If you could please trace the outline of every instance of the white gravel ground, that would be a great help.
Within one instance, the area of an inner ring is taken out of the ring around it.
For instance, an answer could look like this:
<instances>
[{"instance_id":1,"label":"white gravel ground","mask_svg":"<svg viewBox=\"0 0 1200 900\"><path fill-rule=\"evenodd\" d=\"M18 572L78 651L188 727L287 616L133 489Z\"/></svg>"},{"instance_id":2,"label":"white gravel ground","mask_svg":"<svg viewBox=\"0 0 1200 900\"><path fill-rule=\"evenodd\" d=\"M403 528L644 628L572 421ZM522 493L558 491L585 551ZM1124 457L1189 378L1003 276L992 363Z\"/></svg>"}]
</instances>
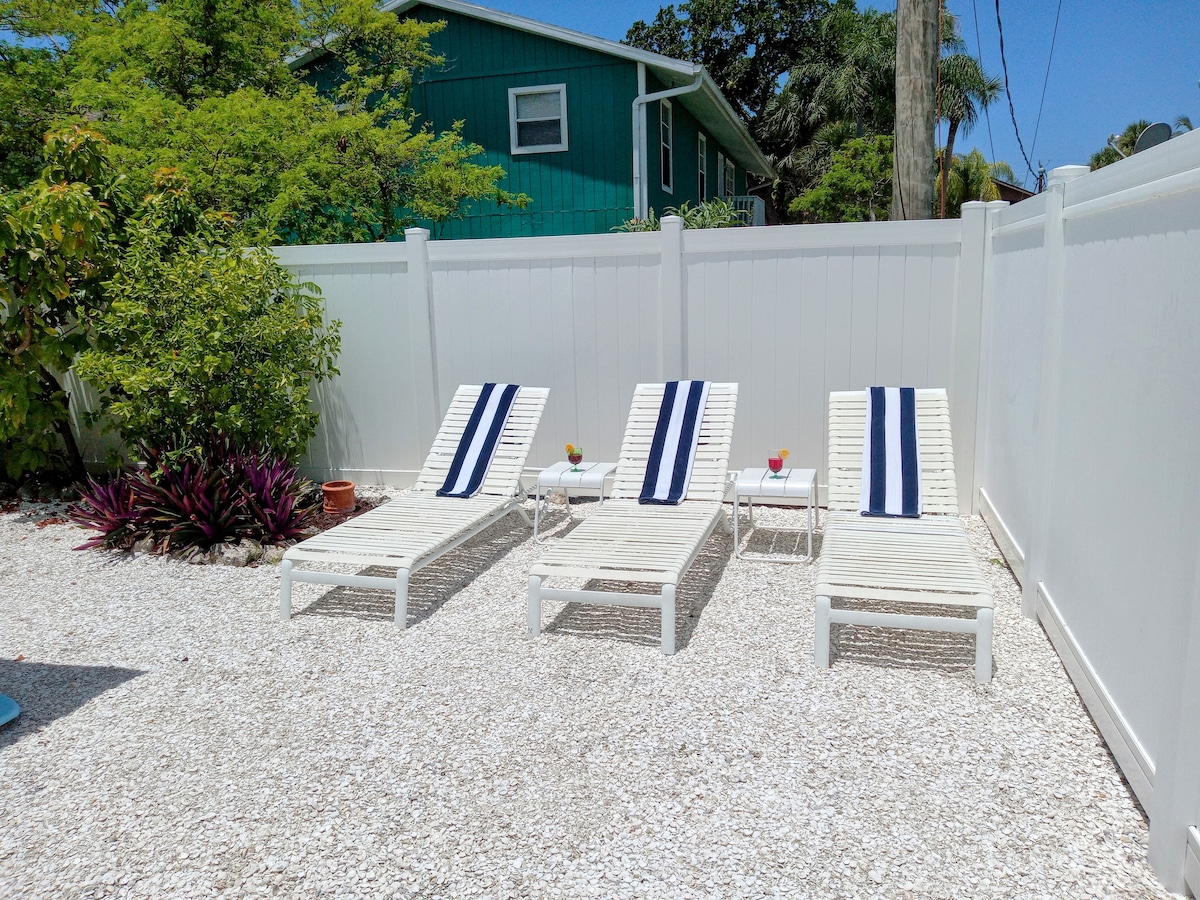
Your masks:
<instances>
[{"instance_id":1,"label":"white gravel ground","mask_svg":"<svg viewBox=\"0 0 1200 900\"><path fill-rule=\"evenodd\" d=\"M526 573L539 552L515 516L413 578L409 630L395 631L389 594L298 584L292 622L277 622L277 568L200 567L153 557L70 550L84 534L68 525L34 526L54 509L29 504L0 517L0 689L23 704L23 716L0 730L0 897L658 897L983 898L1168 897L1146 865L1146 824L1039 626L1020 617L1018 590L981 522L969 519L975 544L997 590L995 676L990 687L973 684L970 638L843 629L831 670L812 667L812 568L733 560L728 536L715 536L680 591L679 654L669 659L658 653L657 611L545 605L546 635L524 638ZM759 522L800 522L799 512L763 510ZM756 549L769 549L767 532L755 533Z\"/></svg>"}]
</instances>

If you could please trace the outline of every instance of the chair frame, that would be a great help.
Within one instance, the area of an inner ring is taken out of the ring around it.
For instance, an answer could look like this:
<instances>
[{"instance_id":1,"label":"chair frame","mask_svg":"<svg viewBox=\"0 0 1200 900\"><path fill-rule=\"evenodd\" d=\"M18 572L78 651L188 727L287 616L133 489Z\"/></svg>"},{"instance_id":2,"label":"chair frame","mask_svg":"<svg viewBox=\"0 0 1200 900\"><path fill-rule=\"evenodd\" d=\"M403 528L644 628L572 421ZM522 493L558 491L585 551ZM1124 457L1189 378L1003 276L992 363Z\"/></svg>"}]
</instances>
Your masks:
<instances>
[{"instance_id":1,"label":"chair frame","mask_svg":"<svg viewBox=\"0 0 1200 900\"><path fill-rule=\"evenodd\" d=\"M730 531L722 503L730 485L728 466L737 396L737 384L715 383L710 386L691 478L684 501L677 506L638 504L665 384L641 384L636 387L610 498L572 532L560 540L532 567L528 588L528 631L532 638L541 633L541 600L651 608L661 610L661 650L666 656L675 654L676 588L719 523ZM545 587L542 581L550 577L622 581L659 585L658 594L649 594ZM630 535L649 540L632 548Z\"/></svg>"},{"instance_id":2,"label":"chair frame","mask_svg":"<svg viewBox=\"0 0 1200 900\"><path fill-rule=\"evenodd\" d=\"M944 389L920 389L916 393L922 481L922 516L916 519L862 517L859 513L862 449L866 410L866 392L831 392L829 407L828 515L817 573L814 651L814 665L824 668L830 665L830 630L833 623L973 634L975 638L975 680L983 684L991 680L994 601L973 554L959 515L947 394ZM832 606L832 597L915 604L976 608L975 618L838 608Z\"/></svg>"},{"instance_id":3,"label":"chair frame","mask_svg":"<svg viewBox=\"0 0 1200 900\"><path fill-rule=\"evenodd\" d=\"M471 498L438 497L436 492L443 484L473 408L482 390L482 385L461 385L456 392L414 487L400 497L289 548L281 562L280 619L286 622L291 616L291 589L293 581L393 590L395 595L394 625L403 630L406 626L409 577L474 537L515 511L532 527L532 521L522 506L526 495L519 481L549 394L548 389L521 386L480 492ZM391 549L374 540L374 547L363 547L360 533L371 528L376 536L413 537L389 521L397 510L415 512L417 503L430 511L480 508L476 518L463 520L452 533L437 534L436 521L424 524L420 537L427 547ZM395 577L296 569L296 562L324 562L397 568Z\"/></svg>"}]
</instances>

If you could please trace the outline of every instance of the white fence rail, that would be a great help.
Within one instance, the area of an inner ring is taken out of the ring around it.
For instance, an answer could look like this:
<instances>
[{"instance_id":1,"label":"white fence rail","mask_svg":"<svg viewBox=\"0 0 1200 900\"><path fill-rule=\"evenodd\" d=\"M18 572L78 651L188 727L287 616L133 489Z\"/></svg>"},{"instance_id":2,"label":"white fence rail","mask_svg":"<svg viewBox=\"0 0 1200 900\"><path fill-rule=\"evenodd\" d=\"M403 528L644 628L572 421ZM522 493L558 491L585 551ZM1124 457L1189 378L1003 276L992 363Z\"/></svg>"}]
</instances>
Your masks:
<instances>
[{"instance_id":1,"label":"white fence rail","mask_svg":"<svg viewBox=\"0 0 1200 900\"><path fill-rule=\"evenodd\" d=\"M959 221L684 231L669 217L659 233L432 243L417 229L400 245L280 248L283 262L322 287L330 315L343 321L342 375L317 395L323 423L306 462L311 473L407 485L417 469L456 384L499 379L549 387L552 393L529 464L542 467L560 458L564 442L582 444L589 459L614 458L635 383L689 377L741 383L733 466L756 465L771 450L787 445L795 465L823 467L827 393L874 383L949 387L961 499L984 514L1024 589L1024 611L1039 617L1151 820L1151 860L1168 887L1183 890L1189 830L1200 818L1200 462L1200 134L1181 137L1094 174L1056 169L1050 191L1019 204L967 204Z\"/></svg>"}]
</instances>

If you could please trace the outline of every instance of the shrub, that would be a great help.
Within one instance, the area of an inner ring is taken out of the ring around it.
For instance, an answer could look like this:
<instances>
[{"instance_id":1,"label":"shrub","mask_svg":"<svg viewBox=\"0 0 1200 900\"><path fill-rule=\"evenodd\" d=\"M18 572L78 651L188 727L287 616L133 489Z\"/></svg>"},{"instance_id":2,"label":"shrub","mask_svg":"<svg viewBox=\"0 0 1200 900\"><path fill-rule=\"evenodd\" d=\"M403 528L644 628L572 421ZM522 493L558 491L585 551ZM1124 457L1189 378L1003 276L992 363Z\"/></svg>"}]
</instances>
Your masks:
<instances>
[{"instance_id":1,"label":"shrub","mask_svg":"<svg viewBox=\"0 0 1200 900\"><path fill-rule=\"evenodd\" d=\"M732 202L724 199L713 199L700 203L692 208L687 200L678 207L668 207L665 211L665 215L675 215L683 218L683 228L688 229L721 228L750 225L748 212L736 208ZM612 229L613 231L630 232L658 231L662 228L660 220L651 207L646 219L633 218Z\"/></svg>"},{"instance_id":2,"label":"shrub","mask_svg":"<svg viewBox=\"0 0 1200 900\"><path fill-rule=\"evenodd\" d=\"M140 540L149 538L160 552L205 551L218 544L249 538L267 544L280 544L299 537L306 521L317 507L300 502L309 485L288 462L255 449L240 450L226 436L209 441L199 460L142 448L148 464L136 469L120 472L106 483L91 482L69 515L76 524L102 532L76 549L102 546L114 549L127 549Z\"/></svg>"},{"instance_id":3,"label":"shrub","mask_svg":"<svg viewBox=\"0 0 1200 900\"><path fill-rule=\"evenodd\" d=\"M319 415L308 406L310 385L336 374L339 322L323 325L321 304L315 285L298 283L264 246L240 250L241 239L211 221L177 237L162 227L170 197L131 227L131 243L121 257L118 272L107 285L111 304L98 323L98 346L81 354L75 371L101 390L101 407L128 444L160 448L169 459L201 459L210 433L221 433L240 446L257 446L270 456L295 462L315 431Z\"/></svg>"}]
</instances>

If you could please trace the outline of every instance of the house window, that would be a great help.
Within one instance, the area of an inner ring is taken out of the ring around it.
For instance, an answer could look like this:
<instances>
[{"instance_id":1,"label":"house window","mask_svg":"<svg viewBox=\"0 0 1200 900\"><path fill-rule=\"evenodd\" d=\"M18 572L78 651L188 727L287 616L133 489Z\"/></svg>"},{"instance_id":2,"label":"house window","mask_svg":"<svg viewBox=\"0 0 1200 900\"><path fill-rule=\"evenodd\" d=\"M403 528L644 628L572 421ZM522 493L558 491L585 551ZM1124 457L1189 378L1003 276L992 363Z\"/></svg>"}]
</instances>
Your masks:
<instances>
[{"instance_id":1,"label":"house window","mask_svg":"<svg viewBox=\"0 0 1200 900\"><path fill-rule=\"evenodd\" d=\"M725 199L729 196L725 192L726 188L725 183L726 159L723 153L718 151L717 156L717 168L716 177L717 175L716 193L718 198Z\"/></svg>"},{"instance_id":2,"label":"house window","mask_svg":"<svg viewBox=\"0 0 1200 900\"><path fill-rule=\"evenodd\" d=\"M698 134L698 199L700 203L705 202L708 198L707 157L707 140L705 134Z\"/></svg>"},{"instance_id":3,"label":"house window","mask_svg":"<svg viewBox=\"0 0 1200 900\"><path fill-rule=\"evenodd\" d=\"M723 193L726 198L732 198L735 194L736 190L735 185L735 163L727 158L722 176L723 182Z\"/></svg>"},{"instance_id":4,"label":"house window","mask_svg":"<svg viewBox=\"0 0 1200 900\"><path fill-rule=\"evenodd\" d=\"M672 145L673 141L672 110L670 102L663 99L660 103L661 162L662 189L669 193L673 191Z\"/></svg>"},{"instance_id":5,"label":"house window","mask_svg":"<svg viewBox=\"0 0 1200 900\"><path fill-rule=\"evenodd\" d=\"M568 149L566 94L566 84L509 88L511 151L513 155L520 154L563 151Z\"/></svg>"}]
</instances>

